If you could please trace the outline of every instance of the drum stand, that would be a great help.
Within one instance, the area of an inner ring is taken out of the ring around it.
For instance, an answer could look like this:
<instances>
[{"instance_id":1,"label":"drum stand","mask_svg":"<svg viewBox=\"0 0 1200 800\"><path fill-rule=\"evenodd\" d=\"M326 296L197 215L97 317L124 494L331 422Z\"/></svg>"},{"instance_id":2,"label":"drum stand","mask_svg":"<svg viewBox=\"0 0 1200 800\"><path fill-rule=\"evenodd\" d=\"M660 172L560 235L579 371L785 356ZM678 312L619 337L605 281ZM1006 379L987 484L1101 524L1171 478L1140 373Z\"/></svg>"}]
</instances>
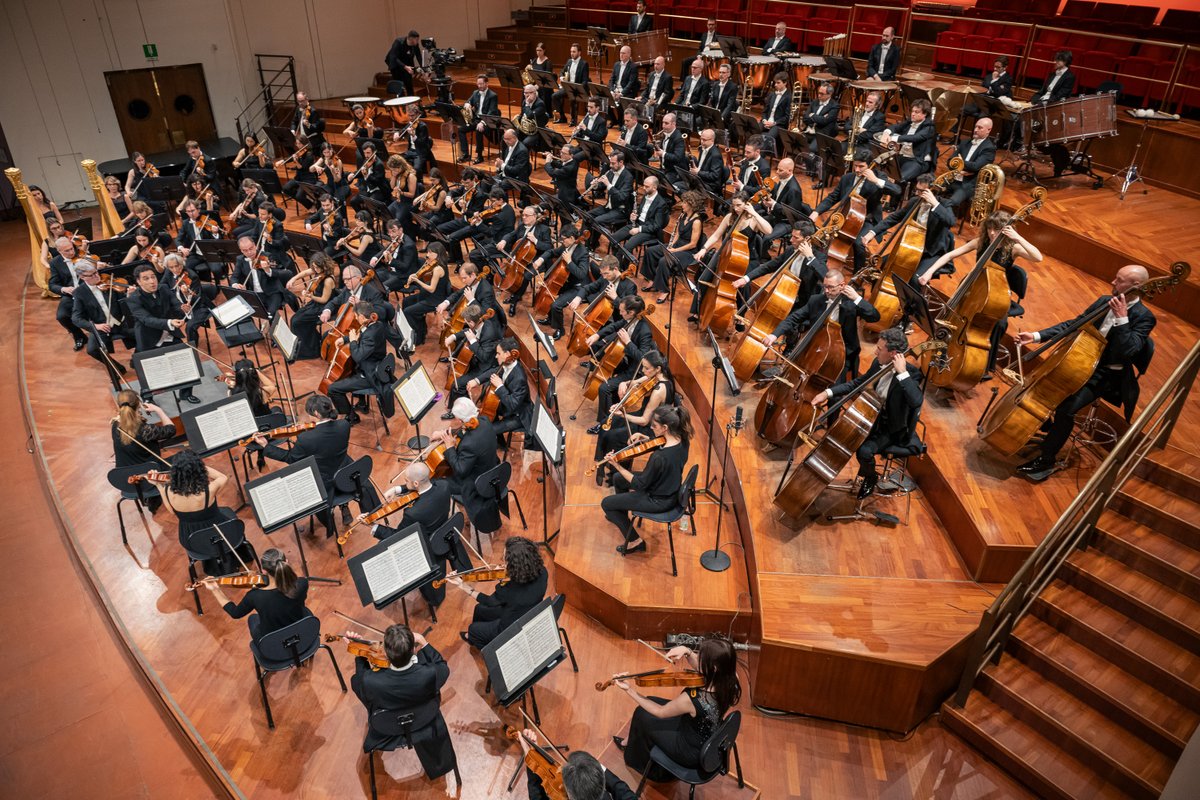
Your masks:
<instances>
[{"instance_id":1,"label":"drum stand","mask_svg":"<svg viewBox=\"0 0 1200 800\"><path fill-rule=\"evenodd\" d=\"M1129 166L1110 177L1122 180L1122 185L1118 199L1123 201L1128 191L1134 183L1141 183L1143 195L1148 193L1148 187L1138 167L1138 160L1145 135L1152 118L1143 118L1141 130Z\"/></svg>"}]
</instances>

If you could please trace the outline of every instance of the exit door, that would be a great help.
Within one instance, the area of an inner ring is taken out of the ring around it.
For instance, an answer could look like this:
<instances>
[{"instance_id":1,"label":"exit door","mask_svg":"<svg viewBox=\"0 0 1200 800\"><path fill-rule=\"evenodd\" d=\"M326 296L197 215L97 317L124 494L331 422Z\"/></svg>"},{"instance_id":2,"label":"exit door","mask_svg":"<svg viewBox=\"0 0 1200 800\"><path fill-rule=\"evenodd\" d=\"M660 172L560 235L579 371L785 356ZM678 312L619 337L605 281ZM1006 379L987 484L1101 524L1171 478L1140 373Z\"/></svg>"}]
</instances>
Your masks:
<instances>
[{"instance_id":1,"label":"exit door","mask_svg":"<svg viewBox=\"0 0 1200 800\"><path fill-rule=\"evenodd\" d=\"M218 138L201 63L104 73L127 151L154 153L181 148L187 140L203 141Z\"/></svg>"}]
</instances>

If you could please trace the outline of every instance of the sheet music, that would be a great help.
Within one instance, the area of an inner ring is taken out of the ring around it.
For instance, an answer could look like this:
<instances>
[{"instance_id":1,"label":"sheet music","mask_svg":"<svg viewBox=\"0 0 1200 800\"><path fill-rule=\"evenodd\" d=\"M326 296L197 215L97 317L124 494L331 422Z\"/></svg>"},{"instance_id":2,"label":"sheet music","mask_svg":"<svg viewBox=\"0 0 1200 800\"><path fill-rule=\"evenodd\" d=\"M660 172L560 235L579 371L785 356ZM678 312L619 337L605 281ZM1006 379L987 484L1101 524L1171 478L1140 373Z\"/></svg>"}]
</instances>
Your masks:
<instances>
[{"instance_id":1,"label":"sheet music","mask_svg":"<svg viewBox=\"0 0 1200 800\"><path fill-rule=\"evenodd\" d=\"M150 356L141 360L141 368L146 380L146 389L153 391L163 388L199 381L202 377L197 359L191 350L186 347L159 355Z\"/></svg>"},{"instance_id":2,"label":"sheet music","mask_svg":"<svg viewBox=\"0 0 1200 800\"><path fill-rule=\"evenodd\" d=\"M214 307L212 314L221 327L228 327L252 316L254 312L253 308L243 296L235 295L226 302Z\"/></svg>"},{"instance_id":3,"label":"sheet music","mask_svg":"<svg viewBox=\"0 0 1200 800\"><path fill-rule=\"evenodd\" d=\"M250 489L251 499L257 512L263 528L269 528L281 521L320 505L322 501L321 491L317 481L316 470L311 468L300 470L274 480L267 481Z\"/></svg>"},{"instance_id":4,"label":"sheet music","mask_svg":"<svg viewBox=\"0 0 1200 800\"><path fill-rule=\"evenodd\" d=\"M218 448L252 435L257 432L258 428L248 400L243 397L239 401L226 403L211 411L199 414L194 419L200 436L203 450L210 450Z\"/></svg>"},{"instance_id":5,"label":"sheet music","mask_svg":"<svg viewBox=\"0 0 1200 800\"><path fill-rule=\"evenodd\" d=\"M547 447L546 453L552 463L559 463L561 456L561 442L560 431L549 412L543 409L540 413L535 415L536 421L535 436L545 449Z\"/></svg>"},{"instance_id":6,"label":"sheet music","mask_svg":"<svg viewBox=\"0 0 1200 800\"><path fill-rule=\"evenodd\" d=\"M413 332L412 328L404 314L402 313L396 315L395 321L404 343L405 347L412 348Z\"/></svg>"},{"instance_id":7,"label":"sheet music","mask_svg":"<svg viewBox=\"0 0 1200 800\"><path fill-rule=\"evenodd\" d=\"M557 623L552 605L548 605L545 609L521 628L517 635L497 648L495 655L505 689L512 689L520 686L537 672L543 664L560 653L563 648L559 639Z\"/></svg>"},{"instance_id":8,"label":"sheet music","mask_svg":"<svg viewBox=\"0 0 1200 800\"><path fill-rule=\"evenodd\" d=\"M437 393L423 365L406 380L402 382L396 387L395 392L396 399L400 402L409 418L413 418L434 401Z\"/></svg>"},{"instance_id":9,"label":"sheet music","mask_svg":"<svg viewBox=\"0 0 1200 800\"><path fill-rule=\"evenodd\" d=\"M389 547L382 553L363 562L362 568L373 598L377 602L392 595L430 573L433 567L427 558L419 540L420 533L407 536Z\"/></svg>"},{"instance_id":10,"label":"sheet music","mask_svg":"<svg viewBox=\"0 0 1200 800\"><path fill-rule=\"evenodd\" d=\"M271 331L273 339L282 352L285 358L289 361L293 359L298 342L297 338L282 315L278 315Z\"/></svg>"}]
</instances>

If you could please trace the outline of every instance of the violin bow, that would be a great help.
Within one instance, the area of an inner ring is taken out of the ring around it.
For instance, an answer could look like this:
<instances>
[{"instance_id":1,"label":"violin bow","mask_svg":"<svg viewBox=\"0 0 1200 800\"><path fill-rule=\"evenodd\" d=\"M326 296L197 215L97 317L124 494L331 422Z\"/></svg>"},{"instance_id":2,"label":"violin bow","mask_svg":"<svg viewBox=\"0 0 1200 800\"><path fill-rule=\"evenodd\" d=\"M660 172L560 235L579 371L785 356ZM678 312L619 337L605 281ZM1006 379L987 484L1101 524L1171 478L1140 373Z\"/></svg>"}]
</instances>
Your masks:
<instances>
[{"instance_id":1,"label":"violin bow","mask_svg":"<svg viewBox=\"0 0 1200 800\"><path fill-rule=\"evenodd\" d=\"M213 523L213 528L216 529L221 538L237 560L246 574L250 574L251 570L232 545L224 532L221 528L221 523Z\"/></svg>"},{"instance_id":2,"label":"violin bow","mask_svg":"<svg viewBox=\"0 0 1200 800\"><path fill-rule=\"evenodd\" d=\"M530 718L524 709L520 709L521 714L526 724L545 740L550 750L556 756L560 763L560 766L566 763L566 757L559 748L541 729L539 725ZM535 742L530 742L531 745L540 749L540 746Z\"/></svg>"},{"instance_id":3,"label":"violin bow","mask_svg":"<svg viewBox=\"0 0 1200 800\"><path fill-rule=\"evenodd\" d=\"M131 440L160 462L169 469L173 465L159 454L155 452L142 442L133 436ZM98 351L102 353L110 368L119 373L116 369L115 362L107 352L106 348L102 347ZM133 387L122 374L120 380L127 390L134 391ZM93 334L99 336L99 332L95 327L95 323L90 323L93 331ZM119 405L117 409L119 412Z\"/></svg>"},{"instance_id":4,"label":"violin bow","mask_svg":"<svg viewBox=\"0 0 1200 800\"><path fill-rule=\"evenodd\" d=\"M333 610L335 614L352 623L372 632L376 633L382 636L386 635L385 631L381 630L353 618L337 610Z\"/></svg>"},{"instance_id":5,"label":"violin bow","mask_svg":"<svg viewBox=\"0 0 1200 800\"><path fill-rule=\"evenodd\" d=\"M648 648L657 655L665 660L669 663L674 664L660 649L639 638L637 642Z\"/></svg>"}]
</instances>

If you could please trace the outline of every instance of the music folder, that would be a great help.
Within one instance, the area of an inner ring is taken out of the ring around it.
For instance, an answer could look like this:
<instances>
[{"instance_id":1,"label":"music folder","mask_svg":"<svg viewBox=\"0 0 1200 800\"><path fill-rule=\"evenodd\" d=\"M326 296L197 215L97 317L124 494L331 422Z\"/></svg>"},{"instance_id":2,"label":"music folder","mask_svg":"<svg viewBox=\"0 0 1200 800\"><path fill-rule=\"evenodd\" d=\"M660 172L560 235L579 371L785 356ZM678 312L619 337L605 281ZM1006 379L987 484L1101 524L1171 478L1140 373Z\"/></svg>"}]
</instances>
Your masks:
<instances>
[{"instance_id":1,"label":"music folder","mask_svg":"<svg viewBox=\"0 0 1200 800\"><path fill-rule=\"evenodd\" d=\"M136 372L140 386L146 391L155 393L164 392L197 385L202 381L203 372L197 352L183 343L180 343L134 353L131 362Z\"/></svg>"},{"instance_id":2,"label":"music folder","mask_svg":"<svg viewBox=\"0 0 1200 800\"><path fill-rule=\"evenodd\" d=\"M311 456L244 484L245 496L249 499L257 521L264 533L271 533L323 508L327 503L326 491L318 469L315 456Z\"/></svg>"},{"instance_id":3,"label":"music folder","mask_svg":"<svg viewBox=\"0 0 1200 800\"><path fill-rule=\"evenodd\" d=\"M415 523L346 560L362 606L372 605L381 609L434 577L438 569L433 563L428 544L419 524ZM360 526L359 534L366 535L367 526Z\"/></svg>"},{"instance_id":4,"label":"music folder","mask_svg":"<svg viewBox=\"0 0 1200 800\"><path fill-rule=\"evenodd\" d=\"M533 686L567 657L560 639L557 616L554 611L552 598L546 598L502 632L490 643L483 648L482 653L494 693L501 704L507 706L518 700Z\"/></svg>"}]
</instances>

